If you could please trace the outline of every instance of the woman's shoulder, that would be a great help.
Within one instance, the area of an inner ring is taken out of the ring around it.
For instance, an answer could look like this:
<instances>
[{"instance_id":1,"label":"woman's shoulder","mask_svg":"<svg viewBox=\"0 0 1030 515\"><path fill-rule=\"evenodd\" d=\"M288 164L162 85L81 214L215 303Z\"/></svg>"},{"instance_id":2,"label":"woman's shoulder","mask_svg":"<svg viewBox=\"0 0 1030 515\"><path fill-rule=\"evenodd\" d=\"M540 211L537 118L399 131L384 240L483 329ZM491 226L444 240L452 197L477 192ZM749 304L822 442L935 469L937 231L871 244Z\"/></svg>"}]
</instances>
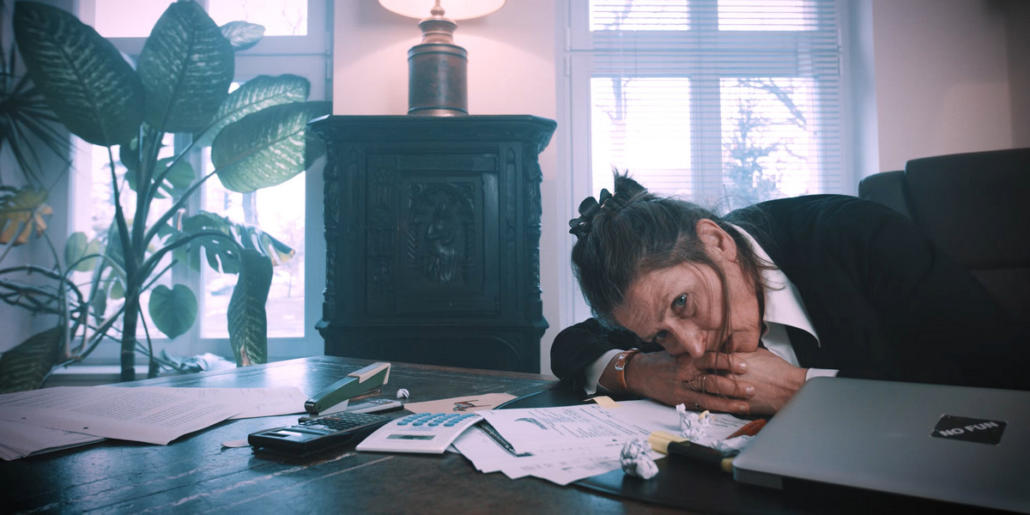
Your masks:
<instances>
[{"instance_id":1,"label":"woman's shoulder","mask_svg":"<svg viewBox=\"0 0 1030 515\"><path fill-rule=\"evenodd\" d=\"M775 230L777 226L800 227L812 227L848 225L856 223L866 223L872 218L886 217L893 218L903 216L883 205L852 196L836 194L817 194L783 198L763 202L737 210L727 215L726 219L735 223L739 222L757 226L766 230Z\"/></svg>"},{"instance_id":2,"label":"woman's shoulder","mask_svg":"<svg viewBox=\"0 0 1030 515\"><path fill-rule=\"evenodd\" d=\"M839 253L835 249L845 249L849 252L856 248L874 244L879 234L903 234L913 236L917 231L906 217L881 204L846 195L820 194L779 199L763 202L730 213L726 219L742 228L756 238L774 260L784 253L817 254L830 254Z\"/></svg>"}]
</instances>

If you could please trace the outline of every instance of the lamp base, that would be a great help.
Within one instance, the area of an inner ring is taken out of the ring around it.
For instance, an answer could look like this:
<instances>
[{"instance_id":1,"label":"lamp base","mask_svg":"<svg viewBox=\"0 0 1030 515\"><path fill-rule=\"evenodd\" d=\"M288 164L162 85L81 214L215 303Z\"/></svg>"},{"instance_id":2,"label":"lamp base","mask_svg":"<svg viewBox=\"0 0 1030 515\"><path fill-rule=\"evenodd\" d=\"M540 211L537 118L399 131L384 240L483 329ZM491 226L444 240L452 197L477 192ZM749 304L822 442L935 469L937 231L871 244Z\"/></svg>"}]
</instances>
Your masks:
<instances>
[{"instance_id":1,"label":"lamp base","mask_svg":"<svg viewBox=\"0 0 1030 515\"><path fill-rule=\"evenodd\" d=\"M463 47L452 44L441 43L417 44L408 51L409 71L409 115L444 116L462 116L468 114L467 97L467 52Z\"/></svg>"}]
</instances>

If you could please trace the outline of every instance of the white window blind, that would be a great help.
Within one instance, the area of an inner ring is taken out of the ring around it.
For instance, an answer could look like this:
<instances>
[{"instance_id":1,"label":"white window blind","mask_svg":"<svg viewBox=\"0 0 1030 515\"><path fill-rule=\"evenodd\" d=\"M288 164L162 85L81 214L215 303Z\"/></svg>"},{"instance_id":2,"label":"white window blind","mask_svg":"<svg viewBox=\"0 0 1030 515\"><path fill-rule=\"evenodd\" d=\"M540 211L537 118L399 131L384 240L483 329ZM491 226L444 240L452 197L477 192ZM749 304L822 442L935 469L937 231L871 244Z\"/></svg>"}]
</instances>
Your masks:
<instances>
[{"instance_id":1,"label":"white window blind","mask_svg":"<svg viewBox=\"0 0 1030 515\"><path fill-rule=\"evenodd\" d=\"M840 17L837 0L573 0L570 14L569 65L572 130L573 145L586 145L590 150L573 152L573 168L591 171L589 192L610 184L612 167L626 171L655 192L679 195L703 205L727 209L777 197L824 192L840 192L843 188Z\"/></svg>"}]
</instances>

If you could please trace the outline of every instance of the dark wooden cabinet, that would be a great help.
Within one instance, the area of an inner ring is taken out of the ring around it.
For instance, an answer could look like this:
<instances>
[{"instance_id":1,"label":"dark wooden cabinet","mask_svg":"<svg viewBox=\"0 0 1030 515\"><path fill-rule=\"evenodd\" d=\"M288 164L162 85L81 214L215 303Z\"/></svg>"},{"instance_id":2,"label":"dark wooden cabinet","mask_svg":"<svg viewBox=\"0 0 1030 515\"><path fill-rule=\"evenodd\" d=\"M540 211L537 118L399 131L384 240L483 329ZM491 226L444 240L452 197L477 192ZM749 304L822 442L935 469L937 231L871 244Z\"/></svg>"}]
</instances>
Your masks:
<instances>
[{"instance_id":1,"label":"dark wooden cabinet","mask_svg":"<svg viewBox=\"0 0 1030 515\"><path fill-rule=\"evenodd\" d=\"M322 320L317 327L326 341L325 352L329 355L532 372L538 372L540 339L548 323L543 319L539 284L540 192L541 173L537 154L545 148L557 124L531 115L447 117L383 116L331 116L312 123L313 130L328 143L324 205L327 271Z\"/></svg>"}]
</instances>

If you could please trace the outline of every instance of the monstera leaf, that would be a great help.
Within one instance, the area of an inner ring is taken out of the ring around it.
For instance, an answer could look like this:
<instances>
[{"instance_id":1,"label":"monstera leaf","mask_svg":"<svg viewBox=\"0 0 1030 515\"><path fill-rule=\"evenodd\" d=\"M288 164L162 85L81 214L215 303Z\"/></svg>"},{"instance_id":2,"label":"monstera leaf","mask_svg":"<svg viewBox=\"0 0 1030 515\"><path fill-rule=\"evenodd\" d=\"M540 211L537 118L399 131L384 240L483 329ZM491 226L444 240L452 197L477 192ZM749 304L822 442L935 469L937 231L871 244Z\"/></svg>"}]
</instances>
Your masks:
<instances>
[{"instance_id":1,"label":"monstera leaf","mask_svg":"<svg viewBox=\"0 0 1030 515\"><path fill-rule=\"evenodd\" d=\"M209 128L194 141L196 145L209 146L216 135L227 125L255 112L274 105L305 101L308 97L310 86L308 80L299 76L287 74L274 77L263 75L251 79L230 94L216 112Z\"/></svg>"},{"instance_id":2,"label":"monstera leaf","mask_svg":"<svg viewBox=\"0 0 1030 515\"><path fill-rule=\"evenodd\" d=\"M46 191L27 188L16 190L9 188L3 188L0 192L0 244L20 245L28 242L29 238L33 232L42 233L47 227L45 216L52 214L52 208L45 203L46 197Z\"/></svg>"},{"instance_id":3,"label":"monstera leaf","mask_svg":"<svg viewBox=\"0 0 1030 515\"><path fill-rule=\"evenodd\" d=\"M188 261L193 269L199 269L199 249L202 249L208 263L213 270L229 273L238 273L240 265L239 249L247 249L255 251L270 258L276 264L285 262L295 255L295 250L258 228L236 223L225 217L209 212L202 211L198 214L182 219L180 237L186 237L203 232L217 232L230 237L230 242L225 238L206 236L199 236L190 244L176 250L175 257L181 261Z\"/></svg>"},{"instance_id":4,"label":"monstera leaf","mask_svg":"<svg viewBox=\"0 0 1030 515\"><path fill-rule=\"evenodd\" d=\"M62 328L58 326L35 335L3 354L0 358L0 393L5 393L39 388L49 372L61 357L61 343Z\"/></svg>"},{"instance_id":5,"label":"monstera leaf","mask_svg":"<svg viewBox=\"0 0 1030 515\"><path fill-rule=\"evenodd\" d=\"M177 2L169 5L154 27L144 46L139 59L138 72L144 88L146 101L145 120L152 127L165 132L197 132L207 126L213 114L226 97L234 72L234 55L232 46L201 6L193 2Z\"/></svg>"},{"instance_id":6,"label":"monstera leaf","mask_svg":"<svg viewBox=\"0 0 1030 515\"><path fill-rule=\"evenodd\" d=\"M225 127L215 139L212 148L212 160L222 184L228 189L239 192L248 192L282 183L303 171L324 152L324 147L316 137L308 137L307 124L313 118L330 113L330 102L306 102L276 105L251 114Z\"/></svg>"},{"instance_id":7,"label":"monstera leaf","mask_svg":"<svg viewBox=\"0 0 1030 515\"><path fill-rule=\"evenodd\" d=\"M14 25L16 40L30 77L47 100L48 105L70 131L90 143L107 146L127 141L136 134L143 117L144 93L140 79L112 44L68 13L60 9L34 2L15 2Z\"/></svg>"},{"instance_id":8,"label":"monstera leaf","mask_svg":"<svg viewBox=\"0 0 1030 515\"><path fill-rule=\"evenodd\" d=\"M272 265L269 258L253 250L244 250L241 257L241 265L238 280L233 292L227 310L229 338L238 366L265 363L267 359L267 323L265 307L272 277Z\"/></svg>"}]
</instances>

